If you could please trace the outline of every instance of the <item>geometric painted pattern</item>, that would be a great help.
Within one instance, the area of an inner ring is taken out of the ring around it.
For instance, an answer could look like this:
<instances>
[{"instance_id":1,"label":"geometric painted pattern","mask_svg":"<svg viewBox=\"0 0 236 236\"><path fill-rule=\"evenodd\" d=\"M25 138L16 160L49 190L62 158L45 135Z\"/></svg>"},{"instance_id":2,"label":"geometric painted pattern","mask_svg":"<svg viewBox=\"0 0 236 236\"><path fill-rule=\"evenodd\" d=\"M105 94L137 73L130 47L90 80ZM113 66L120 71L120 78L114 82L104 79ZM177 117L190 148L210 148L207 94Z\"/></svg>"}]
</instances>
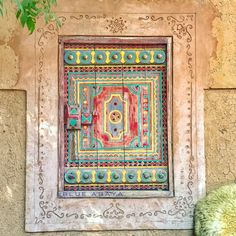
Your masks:
<instances>
[{"instance_id":1,"label":"geometric painted pattern","mask_svg":"<svg viewBox=\"0 0 236 236\"><path fill-rule=\"evenodd\" d=\"M64 93L65 109L65 126L64 131L65 145L64 168L64 191L140 190L153 190L164 191L169 190L168 176L167 123L167 82L166 45L162 44L152 47L145 45L122 45L118 47L99 45L66 44L64 51L64 79L65 89Z\"/></svg>"}]
</instances>

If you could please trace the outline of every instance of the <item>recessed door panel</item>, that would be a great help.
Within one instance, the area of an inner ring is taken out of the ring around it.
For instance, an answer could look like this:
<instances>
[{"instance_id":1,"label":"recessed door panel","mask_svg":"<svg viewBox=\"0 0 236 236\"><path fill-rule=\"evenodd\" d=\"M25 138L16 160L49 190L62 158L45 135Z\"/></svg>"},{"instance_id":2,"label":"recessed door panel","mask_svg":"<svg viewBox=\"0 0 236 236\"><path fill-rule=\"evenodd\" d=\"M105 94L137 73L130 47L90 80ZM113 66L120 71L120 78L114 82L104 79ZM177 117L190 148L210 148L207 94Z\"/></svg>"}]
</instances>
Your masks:
<instances>
[{"instance_id":1,"label":"recessed door panel","mask_svg":"<svg viewBox=\"0 0 236 236\"><path fill-rule=\"evenodd\" d=\"M171 128L171 111L170 86L171 80L170 73L171 69L169 64L171 53L170 43L163 41L159 43L148 44L143 41L134 44L118 43L113 43L105 45L100 42L86 43L74 42L65 44L64 53L64 95L63 104L59 105L64 107L64 149L63 158L60 164L63 175L63 190L60 196L71 196L86 196L80 193L86 192L88 197L97 197L97 193L102 197L132 197L155 196L155 192L158 192L157 196L164 196L171 192L169 175L170 171L169 165L171 160L170 156ZM115 195L106 196L105 192L109 190Z\"/></svg>"}]
</instances>

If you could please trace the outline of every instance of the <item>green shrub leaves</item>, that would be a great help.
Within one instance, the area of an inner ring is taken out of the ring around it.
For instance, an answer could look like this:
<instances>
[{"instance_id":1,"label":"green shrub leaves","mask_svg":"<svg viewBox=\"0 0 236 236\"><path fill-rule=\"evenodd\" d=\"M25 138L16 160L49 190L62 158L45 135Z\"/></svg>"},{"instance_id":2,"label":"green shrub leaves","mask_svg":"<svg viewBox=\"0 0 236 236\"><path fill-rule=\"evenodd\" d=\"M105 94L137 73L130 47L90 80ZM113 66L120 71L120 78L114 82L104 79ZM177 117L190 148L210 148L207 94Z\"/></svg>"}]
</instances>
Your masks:
<instances>
[{"instance_id":1,"label":"green shrub leaves","mask_svg":"<svg viewBox=\"0 0 236 236\"><path fill-rule=\"evenodd\" d=\"M19 20L22 27L27 27L31 35L35 29L36 19L41 16L43 16L46 24L50 22L55 22L57 26L61 26L61 23L57 16L51 10L52 6L56 5L56 0L11 0L12 3L16 5L17 10L16 14L16 18ZM3 1L5 0L0 0L0 15L4 16L4 8Z\"/></svg>"}]
</instances>

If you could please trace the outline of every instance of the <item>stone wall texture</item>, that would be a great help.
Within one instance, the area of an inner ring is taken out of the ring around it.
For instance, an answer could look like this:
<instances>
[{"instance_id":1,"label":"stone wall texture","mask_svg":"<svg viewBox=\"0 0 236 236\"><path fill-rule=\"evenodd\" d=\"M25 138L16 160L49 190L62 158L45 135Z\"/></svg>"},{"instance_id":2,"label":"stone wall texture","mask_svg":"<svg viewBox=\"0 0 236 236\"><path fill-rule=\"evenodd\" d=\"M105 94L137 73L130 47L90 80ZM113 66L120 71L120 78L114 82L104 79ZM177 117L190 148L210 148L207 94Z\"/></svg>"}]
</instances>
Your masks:
<instances>
[{"instance_id":1,"label":"stone wall texture","mask_svg":"<svg viewBox=\"0 0 236 236\"><path fill-rule=\"evenodd\" d=\"M210 61L207 84L208 89L205 92L205 145L207 182L207 191L210 191L222 185L236 181L236 89L236 61L235 57L236 53L236 0L192 0L193 4L211 4L217 13L217 17L213 21L212 35L216 40L216 50ZM0 235L9 236L33 235L24 231L24 204L25 182L25 161L26 151L25 147L26 141L26 103L27 95L25 91L13 90L17 88L18 78L18 74L22 71L19 67L19 59L20 61L18 36L21 29L15 19L15 11L7 0L6 5L8 9L7 14L4 18L0 18L0 158L0 215ZM89 6L88 1L81 0L79 6L87 9L91 12L93 7L96 5L96 10L113 11L110 7L117 5L124 6L126 1L127 5L135 4L139 4L141 9L151 7L158 12L158 5L162 0L141 0L121 1L101 0L94 2ZM81 235L102 235L106 236L115 235L130 235L144 236L159 235L167 236L171 235L180 236L194 235L191 230L174 231L152 230L147 231L95 232L87 232L79 233ZM66 235L70 236L79 234L76 232L58 232L56 233L40 233L36 235ZM60 0L58 6L59 10L69 10L70 0L66 1ZM173 2L181 4L185 4L186 0L169 0L170 6Z\"/></svg>"}]
</instances>

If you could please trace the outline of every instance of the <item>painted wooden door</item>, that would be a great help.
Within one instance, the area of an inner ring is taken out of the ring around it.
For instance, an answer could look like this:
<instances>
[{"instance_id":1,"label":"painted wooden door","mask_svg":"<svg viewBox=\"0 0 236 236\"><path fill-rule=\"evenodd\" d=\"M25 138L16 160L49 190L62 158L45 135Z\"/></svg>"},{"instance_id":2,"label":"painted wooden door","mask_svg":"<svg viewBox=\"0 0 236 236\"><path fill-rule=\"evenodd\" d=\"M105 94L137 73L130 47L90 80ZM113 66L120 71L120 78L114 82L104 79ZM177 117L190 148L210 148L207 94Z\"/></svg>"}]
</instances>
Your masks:
<instances>
[{"instance_id":1,"label":"painted wooden door","mask_svg":"<svg viewBox=\"0 0 236 236\"><path fill-rule=\"evenodd\" d=\"M61 93L60 108L64 110L64 124L60 125L62 140L60 171L61 187L60 195L66 197L134 197L157 196L168 196L172 195L171 184L171 108L171 42L169 38L120 38L78 37L68 39L62 50L64 68L61 77Z\"/></svg>"}]
</instances>

